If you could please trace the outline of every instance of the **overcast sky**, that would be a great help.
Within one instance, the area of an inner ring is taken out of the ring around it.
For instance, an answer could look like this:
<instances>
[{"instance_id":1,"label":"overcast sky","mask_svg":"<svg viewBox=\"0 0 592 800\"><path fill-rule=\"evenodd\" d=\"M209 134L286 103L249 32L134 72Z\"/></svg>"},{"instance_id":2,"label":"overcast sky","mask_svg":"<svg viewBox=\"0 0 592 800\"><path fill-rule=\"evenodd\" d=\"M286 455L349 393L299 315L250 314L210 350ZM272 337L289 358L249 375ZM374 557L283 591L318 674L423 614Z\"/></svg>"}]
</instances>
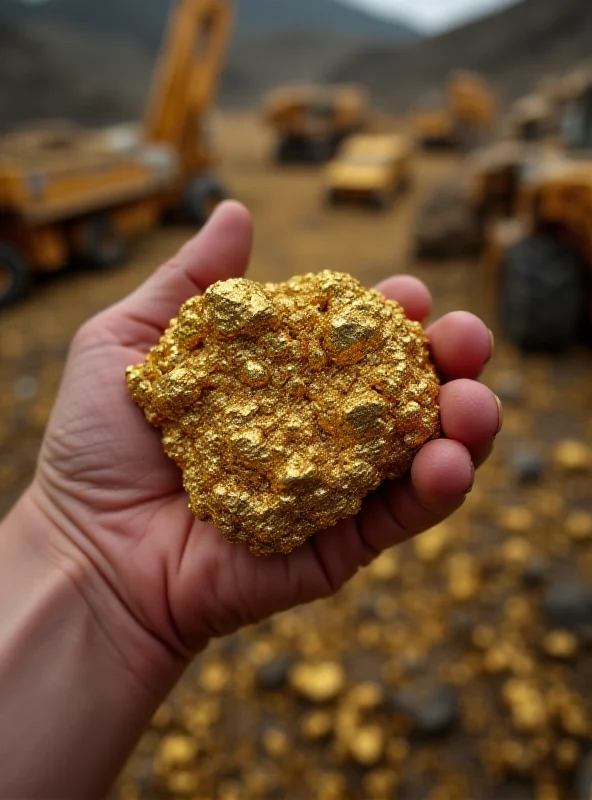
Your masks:
<instances>
[{"instance_id":1,"label":"overcast sky","mask_svg":"<svg viewBox=\"0 0 592 800\"><path fill-rule=\"evenodd\" d=\"M511 5L518 0L344 0L350 4L376 10L387 14L400 15L405 17L428 32L435 32L501 7Z\"/></svg>"}]
</instances>

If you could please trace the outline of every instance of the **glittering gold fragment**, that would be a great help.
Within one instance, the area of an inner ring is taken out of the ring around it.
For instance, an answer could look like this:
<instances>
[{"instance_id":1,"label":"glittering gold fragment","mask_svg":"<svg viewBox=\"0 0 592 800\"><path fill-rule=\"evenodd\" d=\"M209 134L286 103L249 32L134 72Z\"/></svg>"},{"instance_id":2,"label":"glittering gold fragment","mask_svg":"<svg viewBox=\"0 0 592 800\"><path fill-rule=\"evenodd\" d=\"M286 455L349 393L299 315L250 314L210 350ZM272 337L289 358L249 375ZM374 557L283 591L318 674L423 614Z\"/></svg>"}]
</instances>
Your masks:
<instances>
[{"instance_id":1,"label":"glittering gold fragment","mask_svg":"<svg viewBox=\"0 0 592 800\"><path fill-rule=\"evenodd\" d=\"M565 527L570 537L575 541L587 541L592 539L592 514L582 510L571 512L568 516L565 523Z\"/></svg>"},{"instance_id":2,"label":"glittering gold fragment","mask_svg":"<svg viewBox=\"0 0 592 800\"><path fill-rule=\"evenodd\" d=\"M270 728L263 733L263 745L266 752L270 757L277 758L283 756L289 751L289 742L285 733L277 728Z\"/></svg>"},{"instance_id":3,"label":"glittering gold fragment","mask_svg":"<svg viewBox=\"0 0 592 800\"><path fill-rule=\"evenodd\" d=\"M128 368L127 379L131 394L150 422L161 430L165 451L183 471L191 509L201 520L211 520L227 539L246 543L257 555L291 551L316 532L358 512L364 497L387 479L399 478L408 470L419 447L439 434L438 379L430 359L427 340L419 323L408 321L400 307L346 275L328 272L295 278L283 284L259 284L242 278L212 285L203 296L189 299L143 364Z\"/></svg>"},{"instance_id":4,"label":"glittering gold fragment","mask_svg":"<svg viewBox=\"0 0 592 800\"><path fill-rule=\"evenodd\" d=\"M433 562L438 560L447 546L450 536L450 531L447 524L443 523L417 537L414 543L415 551L420 560L427 562Z\"/></svg>"},{"instance_id":5,"label":"glittering gold fragment","mask_svg":"<svg viewBox=\"0 0 592 800\"><path fill-rule=\"evenodd\" d=\"M555 658L562 659L569 659L575 656L578 650L578 641L576 637L568 631L560 630L556 630L548 633L543 640L543 648L547 654Z\"/></svg>"},{"instance_id":6,"label":"glittering gold fragment","mask_svg":"<svg viewBox=\"0 0 592 800\"><path fill-rule=\"evenodd\" d=\"M290 675L290 683L297 692L305 698L314 702L327 702L337 697L345 687L346 677L342 667L339 663L329 662L324 662L319 664L301 663L293 668Z\"/></svg>"},{"instance_id":7,"label":"glittering gold fragment","mask_svg":"<svg viewBox=\"0 0 592 800\"><path fill-rule=\"evenodd\" d=\"M532 513L528 508L520 506L512 506L501 509L499 515L500 526L509 532L514 533L522 533L526 532L532 527L533 521L533 517Z\"/></svg>"},{"instance_id":8,"label":"glittering gold fragment","mask_svg":"<svg viewBox=\"0 0 592 800\"><path fill-rule=\"evenodd\" d=\"M165 775L174 770L192 765L197 757L198 749L196 742L189 737L181 735L170 735L163 739L156 753L155 760L155 771L161 775Z\"/></svg>"},{"instance_id":9,"label":"glittering gold fragment","mask_svg":"<svg viewBox=\"0 0 592 800\"><path fill-rule=\"evenodd\" d=\"M365 725L355 730L349 744L350 753L353 759L361 765L367 767L376 765L383 755L385 742L384 732L380 726L376 725Z\"/></svg>"},{"instance_id":10,"label":"glittering gold fragment","mask_svg":"<svg viewBox=\"0 0 592 800\"><path fill-rule=\"evenodd\" d=\"M568 471L587 471L592 469L592 448L582 442L575 440L563 440L556 446L554 454L555 462L561 469Z\"/></svg>"},{"instance_id":11,"label":"glittering gold fragment","mask_svg":"<svg viewBox=\"0 0 592 800\"><path fill-rule=\"evenodd\" d=\"M451 596L456 600L461 602L465 602L474 598L477 594L479 590L479 582L478 567L475 561L470 555L463 553L458 553L450 558L448 564L448 585Z\"/></svg>"},{"instance_id":12,"label":"glittering gold fragment","mask_svg":"<svg viewBox=\"0 0 592 800\"><path fill-rule=\"evenodd\" d=\"M333 721L332 717L329 713L322 711L313 711L303 717L300 727L300 732L305 739L312 741L323 739L329 736L333 729Z\"/></svg>"}]
</instances>

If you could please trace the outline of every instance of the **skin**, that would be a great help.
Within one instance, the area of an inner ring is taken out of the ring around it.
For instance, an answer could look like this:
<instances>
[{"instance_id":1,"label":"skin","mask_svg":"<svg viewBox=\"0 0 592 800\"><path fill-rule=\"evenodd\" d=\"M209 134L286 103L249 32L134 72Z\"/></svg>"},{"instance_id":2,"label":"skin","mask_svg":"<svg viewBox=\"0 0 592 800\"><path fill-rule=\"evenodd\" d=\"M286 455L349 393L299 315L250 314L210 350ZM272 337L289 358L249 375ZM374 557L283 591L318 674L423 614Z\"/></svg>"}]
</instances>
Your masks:
<instances>
[{"instance_id":1,"label":"skin","mask_svg":"<svg viewBox=\"0 0 592 800\"><path fill-rule=\"evenodd\" d=\"M124 379L125 368L142 360L186 298L204 291L213 281L244 275L251 251L252 225L247 210L232 201L221 206L205 229L133 294L87 322L75 337L32 484L0 528L0 754L0 797L50 798L103 797L152 714L194 656L210 641L285 609L331 595L381 552L435 525L459 508L473 485L475 468L486 459L501 424L499 402L488 388L474 381L492 355L492 339L482 321L462 311L444 316L428 329L435 361L446 382L440 395L444 439L428 443L418 454L408 477L387 485L367 499L359 515L317 535L291 555L256 559L246 548L228 543L211 525L198 521L189 512L179 470L163 454L159 437L130 399ZM378 288L389 298L398 300L412 319L425 320L432 302L427 287L412 277L387 279Z\"/></svg>"}]
</instances>

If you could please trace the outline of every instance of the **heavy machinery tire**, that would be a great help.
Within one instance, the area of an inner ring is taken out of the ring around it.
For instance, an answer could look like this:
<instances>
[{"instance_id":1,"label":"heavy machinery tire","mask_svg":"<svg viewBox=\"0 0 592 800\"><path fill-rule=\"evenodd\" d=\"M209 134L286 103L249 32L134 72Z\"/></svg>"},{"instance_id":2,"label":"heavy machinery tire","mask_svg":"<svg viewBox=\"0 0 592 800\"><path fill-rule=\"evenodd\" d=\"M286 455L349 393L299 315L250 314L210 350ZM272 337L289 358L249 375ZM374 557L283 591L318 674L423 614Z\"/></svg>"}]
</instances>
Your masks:
<instances>
[{"instance_id":1,"label":"heavy machinery tire","mask_svg":"<svg viewBox=\"0 0 592 800\"><path fill-rule=\"evenodd\" d=\"M215 176L195 176L189 183L187 188L184 206L188 221L200 227L206 224L217 206L229 196L223 185Z\"/></svg>"},{"instance_id":2,"label":"heavy machinery tire","mask_svg":"<svg viewBox=\"0 0 592 800\"><path fill-rule=\"evenodd\" d=\"M11 247L0 242L0 309L5 308L19 300L26 292L30 283L30 272L25 261L16 250Z\"/></svg>"},{"instance_id":3,"label":"heavy machinery tire","mask_svg":"<svg viewBox=\"0 0 592 800\"><path fill-rule=\"evenodd\" d=\"M298 160L295 144L291 139L280 139L277 145L276 152L276 162L279 164L289 164Z\"/></svg>"},{"instance_id":4,"label":"heavy machinery tire","mask_svg":"<svg viewBox=\"0 0 592 800\"><path fill-rule=\"evenodd\" d=\"M322 164L332 159L337 149L337 145L330 141L314 141L309 143L309 162L316 164Z\"/></svg>"},{"instance_id":5,"label":"heavy machinery tire","mask_svg":"<svg viewBox=\"0 0 592 800\"><path fill-rule=\"evenodd\" d=\"M393 198L387 191L379 191L373 192L369 199L370 205L373 209L380 211L386 211L391 206Z\"/></svg>"},{"instance_id":6,"label":"heavy machinery tire","mask_svg":"<svg viewBox=\"0 0 592 800\"><path fill-rule=\"evenodd\" d=\"M82 236L82 242L80 246L80 253L84 262L92 268L102 271L106 271L120 265L125 259L127 251L125 240L123 236L116 228L112 219L107 215L100 215L90 219L84 226Z\"/></svg>"},{"instance_id":7,"label":"heavy machinery tire","mask_svg":"<svg viewBox=\"0 0 592 800\"><path fill-rule=\"evenodd\" d=\"M501 301L502 324L509 339L522 348L541 350L556 350L567 346L576 339L583 323L586 306L586 294L585 267L579 255L565 244L549 236L540 235L521 241L508 251L503 266Z\"/></svg>"}]
</instances>

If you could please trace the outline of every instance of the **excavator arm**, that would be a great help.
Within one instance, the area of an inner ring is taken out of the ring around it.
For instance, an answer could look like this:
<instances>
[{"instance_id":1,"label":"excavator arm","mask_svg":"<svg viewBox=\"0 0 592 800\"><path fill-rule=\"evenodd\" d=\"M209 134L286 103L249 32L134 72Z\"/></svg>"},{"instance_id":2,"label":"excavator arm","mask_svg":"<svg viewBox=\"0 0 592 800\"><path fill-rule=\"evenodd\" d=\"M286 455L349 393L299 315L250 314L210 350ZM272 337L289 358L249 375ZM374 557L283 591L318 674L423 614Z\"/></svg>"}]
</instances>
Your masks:
<instances>
[{"instance_id":1,"label":"excavator arm","mask_svg":"<svg viewBox=\"0 0 592 800\"><path fill-rule=\"evenodd\" d=\"M189 174L198 167L201 155L200 136L202 119L212 102L217 89L224 61L233 15L229 0L176 0L154 78L145 124L145 137L148 142L171 145L177 151L185 173Z\"/></svg>"}]
</instances>

